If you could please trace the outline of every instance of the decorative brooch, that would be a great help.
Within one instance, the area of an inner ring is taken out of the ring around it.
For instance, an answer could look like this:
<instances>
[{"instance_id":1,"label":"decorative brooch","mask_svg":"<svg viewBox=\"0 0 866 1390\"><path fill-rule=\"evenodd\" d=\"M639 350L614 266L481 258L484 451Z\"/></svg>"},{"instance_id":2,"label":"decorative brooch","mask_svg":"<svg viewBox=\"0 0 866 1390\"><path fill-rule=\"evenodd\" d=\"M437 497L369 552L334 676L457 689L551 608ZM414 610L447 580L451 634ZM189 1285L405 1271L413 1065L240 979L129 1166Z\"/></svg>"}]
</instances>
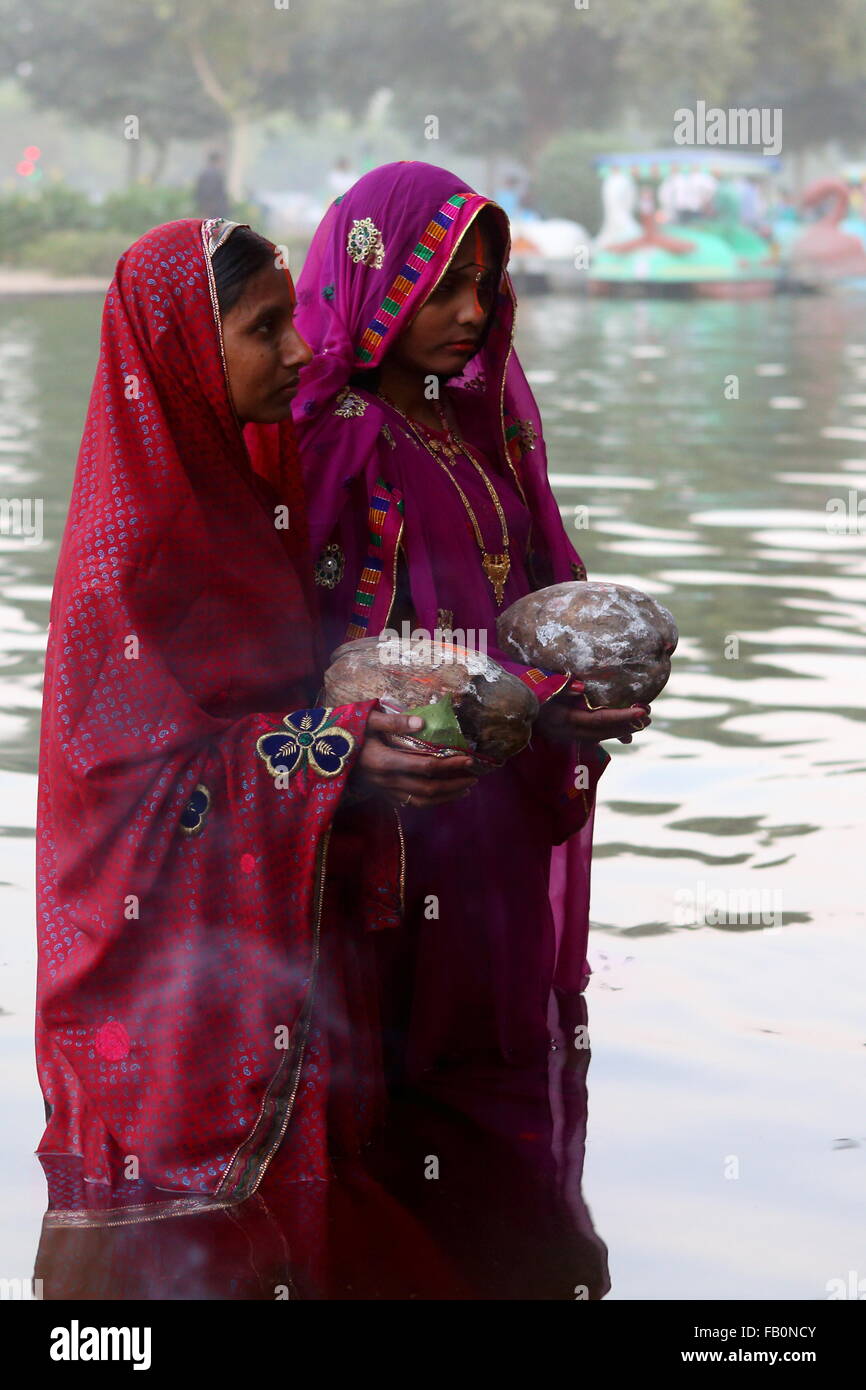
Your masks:
<instances>
[{"instance_id":1,"label":"decorative brooch","mask_svg":"<svg viewBox=\"0 0 866 1390\"><path fill-rule=\"evenodd\" d=\"M384 264L385 249L381 234L370 218L354 220L347 241L347 253L355 263L362 263L373 269L382 269Z\"/></svg>"},{"instance_id":2,"label":"decorative brooch","mask_svg":"<svg viewBox=\"0 0 866 1390\"><path fill-rule=\"evenodd\" d=\"M211 804L210 794L204 785L198 784L185 806L180 818L180 827L182 834L188 837L196 836L202 832Z\"/></svg>"},{"instance_id":3,"label":"decorative brooch","mask_svg":"<svg viewBox=\"0 0 866 1390\"><path fill-rule=\"evenodd\" d=\"M335 723L332 708L320 707L293 712L283 718L284 728L269 731L259 737L256 744L257 751L274 777L284 774L291 776L308 765L321 777L336 777L341 773L355 746L354 736Z\"/></svg>"},{"instance_id":4,"label":"decorative brooch","mask_svg":"<svg viewBox=\"0 0 866 1390\"><path fill-rule=\"evenodd\" d=\"M345 555L339 544L333 542L326 545L315 562L314 571L314 576L316 584L332 589L336 587L342 579L345 568Z\"/></svg>"},{"instance_id":5,"label":"decorative brooch","mask_svg":"<svg viewBox=\"0 0 866 1390\"><path fill-rule=\"evenodd\" d=\"M437 613L436 627L438 632L453 632L454 621L453 610L439 607Z\"/></svg>"},{"instance_id":6,"label":"decorative brooch","mask_svg":"<svg viewBox=\"0 0 866 1390\"><path fill-rule=\"evenodd\" d=\"M363 416L368 404L348 387L344 387L337 396L337 403L333 413L342 418L350 418Z\"/></svg>"},{"instance_id":7,"label":"decorative brooch","mask_svg":"<svg viewBox=\"0 0 866 1390\"><path fill-rule=\"evenodd\" d=\"M531 421L527 420L518 420L519 435L524 451L530 451L534 450L538 435Z\"/></svg>"}]
</instances>

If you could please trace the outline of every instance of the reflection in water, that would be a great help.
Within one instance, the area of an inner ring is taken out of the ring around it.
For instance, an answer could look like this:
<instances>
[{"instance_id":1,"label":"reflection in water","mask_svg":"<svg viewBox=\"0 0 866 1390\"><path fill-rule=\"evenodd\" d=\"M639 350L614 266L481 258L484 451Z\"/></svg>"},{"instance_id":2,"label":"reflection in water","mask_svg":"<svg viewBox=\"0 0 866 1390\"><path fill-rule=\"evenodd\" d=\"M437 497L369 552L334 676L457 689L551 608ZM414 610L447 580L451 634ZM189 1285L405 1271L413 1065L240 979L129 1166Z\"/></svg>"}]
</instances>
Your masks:
<instances>
[{"instance_id":1,"label":"reflection in water","mask_svg":"<svg viewBox=\"0 0 866 1390\"><path fill-rule=\"evenodd\" d=\"M587 1152L587 1194L615 1260L614 1297L823 1297L824 1281L857 1266L864 1239L845 1202L862 1184L862 1148L838 1153L833 1142L862 1128L850 1101L862 1071L864 712L866 515L856 507L866 485L866 350L863 297L853 292L747 303L544 299L523 302L519 346L544 411L558 497L591 576L641 587L672 608L682 632L670 686L653 705L653 726L630 745L615 745L600 796L593 881L593 1121ZM0 1023L13 1060L8 1109L17 1147L0 1155L6 1204L0 1217L11 1273L29 1269L45 1193L32 1155L43 1117L32 1062L34 788L42 658L50 588L95 357L100 301L94 298L5 302L0 321L0 495L44 499L44 543L0 535L0 890L7 936L0 987ZM488 1187L470 1152L487 1152L471 1103L445 1094L405 1106L398 1133L421 1136L402 1161L398 1141L366 1180L390 1212L412 1208L412 1231L471 1287L511 1289L508 1270L472 1267L480 1238ZM781 895L781 924L690 920L677 910L678 895ZM283 1235L296 1252L298 1237L262 1194L266 1211L228 1214L220 1226L269 1269ZM445 1177L419 1185L417 1156L438 1146L467 1165L462 1198ZM374 1287L387 1273L345 1265L330 1287ZM594 1243L586 1213L559 1181L573 1227ZM722 1158L732 1152L745 1155L739 1184L720 1182ZM88 1232L54 1231L39 1260L65 1260L56 1243ZM365 1214L347 1185L345 1231ZM845 526L830 530L827 505L843 501ZM300 1296L317 1296L316 1271L297 1278ZM564 1267L582 1258L580 1243L564 1241ZM538 1272L561 1289L555 1259ZM461 1219L447 1233L449 1190ZM554 1148L565 1122L562 1104L554 1113ZM514 1227L512 1251L531 1238Z\"/></svg>"},{"instance_id":2,"label":"reflection in water","mask_svg":"<svg viewBox=\"0 0 866 1390\"><path fill-rule=\"evenodd\" d=\"M257 1195L238 1206L204 1214L117 1225L74 1226L46 1215L34 1273L47 1300L214 1299L380 1300L397 1299L597 1300L610 1290L605 1246L595 1234L581 1192L586 1126L586 1003L581 997L561 998L549 1065L533 1071L479 1066L444 1071L426 1091L401 1091L393 1097L386 1129L364 1162L336 1160L331 1182L273 1182L267 1174ZM68 1159L43 1157L52 1209L87 1202ZM99 1203L116 1205L116 1196L100 1192Z\"/></svg>"}]
</instances>

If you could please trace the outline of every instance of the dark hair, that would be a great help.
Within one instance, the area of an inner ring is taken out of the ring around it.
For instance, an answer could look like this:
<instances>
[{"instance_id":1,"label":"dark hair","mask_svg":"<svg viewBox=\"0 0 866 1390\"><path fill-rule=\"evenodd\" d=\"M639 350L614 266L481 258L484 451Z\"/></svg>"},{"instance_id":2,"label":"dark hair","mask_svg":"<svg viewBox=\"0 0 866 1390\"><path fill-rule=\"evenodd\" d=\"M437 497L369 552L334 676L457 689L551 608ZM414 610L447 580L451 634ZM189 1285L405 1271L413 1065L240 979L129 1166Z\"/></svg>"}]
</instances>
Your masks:
<instances>
[{"instance_id":1,"label":"dark hair","mask_svg":"<svg viewBox=\"0 0 866 1390\"><path fill-rule=\"evenodd\" d=\"M500 209L487 204L479 213L476 220L481 228L489 236L493 253L501 274L505 256L505 241L506 233L502 223L502 214Z\"/></svg>"},{"instance_id":2,"label":"dark hair","mask_svg":"<svg viewBox=\"0 0 866 1390\"><path fill-rule=\"evenodd\" d=\"M353 372L348 379L348 385L368 391L374 395L378 389L381 368L378 366L373 368L360 368Z\"/></svg>"},{"instance_id":3,"label":"dark hair","mask_svg":"<svg viewBox=\"0 0 866 1390\"><path fill-rule=\"evenodd\" d=\"M239 226L231 232L228 238L213 255L212 263L220 313L224 318L240 299L247 281L270 263L274 263L275 247L266 239L246 226Z\"/></svg>"}]
</instances>

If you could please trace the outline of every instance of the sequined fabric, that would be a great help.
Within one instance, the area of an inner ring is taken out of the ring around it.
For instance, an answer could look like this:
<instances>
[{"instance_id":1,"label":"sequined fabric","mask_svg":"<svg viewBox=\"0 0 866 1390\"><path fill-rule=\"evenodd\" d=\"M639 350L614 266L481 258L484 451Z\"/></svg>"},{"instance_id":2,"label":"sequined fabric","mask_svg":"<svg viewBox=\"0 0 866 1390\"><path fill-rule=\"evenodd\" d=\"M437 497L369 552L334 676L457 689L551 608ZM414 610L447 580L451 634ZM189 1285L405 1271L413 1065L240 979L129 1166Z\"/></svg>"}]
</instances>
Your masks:
<instances>
[{"instance_id":1,"label":"sequined fabric","mask_svg":"<svg viewBox=\"0 0 866 1390\"><path fill-rule=\"evenodd\" d=\"M198 219L156 227L121 257L104 306L99 357L57 568L46 657L39 773L37 1063L49 1120L38 1151L47 1160L65 1155L76 1175L72 1221L121 1207L133 1214L155 1202L240 1201L254 1191L271 1163L291 1178L327 1174L328 1064L316 1039L328 1029L316 1012L327 848L345 784L365 737L369 703L334 710L332 732L344 731L339 759L302 760L287 779L274 779L256 744L294 712L316 706L316 649L307 596L312 583L293 439L282 430L251 461L228 396L213 285ZM355 927L392 925L397 910L383 869L376 894L357 894ZM289 506L290 529L274 526L275 508Z\"/></svg>"}]
</instances>

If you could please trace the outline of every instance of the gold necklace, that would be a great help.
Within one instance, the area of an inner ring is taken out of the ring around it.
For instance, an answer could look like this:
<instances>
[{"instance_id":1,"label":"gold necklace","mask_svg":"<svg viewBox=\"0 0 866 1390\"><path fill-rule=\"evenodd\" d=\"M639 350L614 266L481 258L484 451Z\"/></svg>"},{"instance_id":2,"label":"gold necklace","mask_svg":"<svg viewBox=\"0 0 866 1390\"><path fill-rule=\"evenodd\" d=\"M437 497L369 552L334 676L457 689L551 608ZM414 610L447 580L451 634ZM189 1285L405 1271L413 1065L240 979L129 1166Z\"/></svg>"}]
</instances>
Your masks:
<instances>
[{"instance_id":1,"label":"gold necklace","mask_svg":"<svg viewBox=\"0 0 866 1390\"><path fill-rule=\"evenodd\" d=\"M493 589L497 605L501 607L511 564L509 553L509 536L506 517L496 490L482 467L451 428L440 403L437 411L446 434L446 440L431 439L422 434L412 419L380 389L377 394L401 416L417 439L443 470L457 490L469 517L481 556L482 567ZM478 521L471 504L460 484L451 471L460 452L466 457L480 476L492 500L500 523L502 538L502 552L494 553L486 549ZM440 450L446 457L440 457Z\"/></svg>"}]
</instances>

